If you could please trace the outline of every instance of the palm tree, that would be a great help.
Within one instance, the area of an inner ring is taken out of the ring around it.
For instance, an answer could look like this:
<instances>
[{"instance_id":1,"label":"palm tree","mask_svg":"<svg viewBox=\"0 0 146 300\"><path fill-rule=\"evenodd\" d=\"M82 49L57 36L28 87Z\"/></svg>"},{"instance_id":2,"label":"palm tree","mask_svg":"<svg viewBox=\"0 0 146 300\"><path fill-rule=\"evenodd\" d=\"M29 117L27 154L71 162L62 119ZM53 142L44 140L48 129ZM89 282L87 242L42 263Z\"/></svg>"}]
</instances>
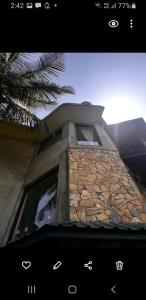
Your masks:
<instances>
[{"instance_id":1,"label":"palm tree","mask_svg":"<svg viewBox=\"0 0 146 300\"><path fill-rule=\"evenodd\" d=\"M29 126L33 127L38 124L39 120L32 112L32 110L40 108L47 108L48 106L56 104L58 96L66 94L74 94L74 89L69 86L60 86L52 81L57 77L60 72L64 71L65 66L64 61L64 55L61 53L46 53L38 57L36 61L31 61L32 55L31 53L0 53L0 119L5 121L12 122Z\"/></svg>"}]
</instances>

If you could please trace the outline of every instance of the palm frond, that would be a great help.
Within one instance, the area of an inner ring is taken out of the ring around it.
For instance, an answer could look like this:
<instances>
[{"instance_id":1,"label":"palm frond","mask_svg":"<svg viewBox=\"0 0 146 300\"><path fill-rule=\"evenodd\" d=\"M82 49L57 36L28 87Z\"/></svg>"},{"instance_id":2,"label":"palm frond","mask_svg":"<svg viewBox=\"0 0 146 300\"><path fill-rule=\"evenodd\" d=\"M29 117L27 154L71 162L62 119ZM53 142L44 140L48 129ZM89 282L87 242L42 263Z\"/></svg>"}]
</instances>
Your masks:
<instances>
[{"instance_id":1,"label":"palm frond","mask_svg":"<svg viewBox=\"0 0 146 300\"><path fill-rule=\"evenodd\" d=\"M5 53L0 53L0 75L3 74L1 75L5 74L6 66L6 62L7 54Z\"/></svg>"},{"instance_id":2,"label":"palm frond","mask_svg":"<svg viewBox=\"0 0 146 300\"><path fill-rule=\"evenodd\" d=\"M8 100L4 100L3 103L0 104L0 119L1 119L8 122L12 122L29 126L33 127L38 124L39 120L35 115L31 113L31 111L22 106L17 102L9 98L6 99Z\"/></svg>"},{"instance_id":3,"label":"palm frond","mask_svg":"<svg viewBox=\"0 0 146 300\"><path fill-rule=\"evenodd\" d=\"M13 53L9 53L8 62L10 64L11 64L15 61L16 62L19 57L20 53L15 53L17 52Z\"/></svg>"},{"instance_id":4,"label":"palm frond","mask_svg":"<svg viewBox=\"0 0 146 300\"><path fill-rule=\"evenodd\" d=\"M23 87L25 86L20 87L16 86L14 87L10 86L6 89L4 89L5 98L6 97L12 97L13 99L17 99L22 104L26 106L27 107L37 108L37 104L39 108L48 105L52 104L56 104L57 98L62 95L67 94L74 94L75 92L73 88L69 86L62 86L62 87L54 83L46 85L47 84L30 83L34 86L29 86ZM41 106L41 102L42 100L42 104Z\"/></svg>"},{"instance_id":5,"label":"palm frond","mask_svg":"<svg viewBox=\"0 0 146 300\"><path fill-rule=\"evenodd\" d=\"M32 109L45 108L45 109L51 105L56 105L57 103L58 96L61 96L65 94L74 94L75 92L73 88L69 86L61 86L53 82L54 77L58 76L60 72L64 71L65 67L64 61L64 57L63 53L46 53L40 57L35 61L30 60L32 53L13 53L0 53L0 118L1 118L28 125L33 126L38 123L38 118L32 114Z\"/></svg>"},{"instance_id":6,"label":"palm frond","mask_svg":"<svg viewBox=\"0 0 146 300\"><path fill-rule=\"evenodd\" d=\"M24 73L28 71L30 68L31 70L32 63L30 61L31 54L29 53L15 53L17 54L13 53L12 55L12 52L7 62L9 70L9 73L14 74L19 76Z\"/></svg>"},{"instance_id":7,"label":"palm frond","mask_svg":"<svg viewBox=\"0 0 146 300\"><path fill-rule=\"evenodd\" d=\"M61 53L47 53L38 58L39 59L35 62L34 60L33 64L28 63L30 62L25 62L25 70L24 67L19 70L15 68L15 74L18 72L19 79L20 78L32 80L43 80L41 81L48 80L46 81L51 80L58 76L58 73L63 72L65 67L64 63L63 54Z\"/></svg>"}]
</instances>

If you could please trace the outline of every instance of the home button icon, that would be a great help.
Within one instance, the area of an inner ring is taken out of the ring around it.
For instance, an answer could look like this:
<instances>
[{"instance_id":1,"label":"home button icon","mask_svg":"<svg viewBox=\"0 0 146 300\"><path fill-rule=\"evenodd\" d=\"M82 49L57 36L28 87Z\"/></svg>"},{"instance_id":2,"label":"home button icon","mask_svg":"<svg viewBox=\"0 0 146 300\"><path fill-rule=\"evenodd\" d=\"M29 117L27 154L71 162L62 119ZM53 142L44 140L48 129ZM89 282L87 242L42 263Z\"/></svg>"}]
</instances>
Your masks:
<instances>
[{"instance_id":1,"label":"home button icon","mask_svg":"<svg viewBox=\"0 0 146 300\"><path fill-rule=\"evenodd\" d=\"M71 294L76 294L77 292L77 286L75 285L69 285L68 288L68 293Z\"/></svg>"}]
</instances>

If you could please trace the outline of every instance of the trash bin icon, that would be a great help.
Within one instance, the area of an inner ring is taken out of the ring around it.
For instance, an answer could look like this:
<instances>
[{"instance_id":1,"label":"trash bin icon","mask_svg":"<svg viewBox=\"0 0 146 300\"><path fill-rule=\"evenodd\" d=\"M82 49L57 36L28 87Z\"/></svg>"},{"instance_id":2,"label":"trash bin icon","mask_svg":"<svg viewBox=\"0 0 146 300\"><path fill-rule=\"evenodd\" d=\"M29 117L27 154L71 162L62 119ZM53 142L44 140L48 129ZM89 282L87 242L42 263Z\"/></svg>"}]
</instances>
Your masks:
<instances>
[{"instance_id":1,"label":"trash bin icon","mask_svg":"<svg viewBox=\"0 0 146 300\"><path fill-rule=\"evenodd\" d=\"M116 269L119 270L123 270L123 262L121 261L117 261L116 264Z\"/></svg>"}]
</instances>

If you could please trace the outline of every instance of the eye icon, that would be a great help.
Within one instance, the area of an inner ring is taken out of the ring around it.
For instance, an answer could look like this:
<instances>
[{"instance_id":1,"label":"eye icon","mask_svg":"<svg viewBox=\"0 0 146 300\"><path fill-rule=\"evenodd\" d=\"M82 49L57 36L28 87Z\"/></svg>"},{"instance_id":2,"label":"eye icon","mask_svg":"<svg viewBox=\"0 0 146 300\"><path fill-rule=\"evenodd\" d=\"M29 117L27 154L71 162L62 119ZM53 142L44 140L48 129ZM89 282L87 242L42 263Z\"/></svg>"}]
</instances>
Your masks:
<instances>
[{"instance_id":1,"label":"eye icon","mask_svg":"<svg viewBox=\"0 0 146 300\"><path fill-rule=\"evenodd\" d=\"M114 28L118 27L119 23L117 20L110 20L108 24L110 27Z\"/></svg>"}]
</instances>

